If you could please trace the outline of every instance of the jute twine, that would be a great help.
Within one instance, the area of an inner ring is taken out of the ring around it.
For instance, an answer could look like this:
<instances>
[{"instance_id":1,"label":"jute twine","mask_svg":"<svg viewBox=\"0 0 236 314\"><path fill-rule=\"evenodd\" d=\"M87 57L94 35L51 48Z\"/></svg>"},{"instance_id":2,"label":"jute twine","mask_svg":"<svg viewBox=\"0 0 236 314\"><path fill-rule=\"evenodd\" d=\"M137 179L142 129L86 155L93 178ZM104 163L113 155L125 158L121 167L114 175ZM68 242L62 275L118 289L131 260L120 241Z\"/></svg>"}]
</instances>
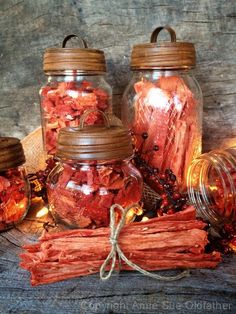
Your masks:
<instances>
[{"instance_id":1,"label":"jute twine","mask_svg":"<svg viewBox=\"0 0 236 314\"><path fill-rule=\"evenodd\" d=\"M182 271L180 274L173 276L162 276L155 273L150 272L143 269L136 264L129 260L122 251L120 247L118 242L120 233L124 225L126 220L126 216L130 209L136 207L140 207L137 203L124 209L120 204L115 204L110 207L110 235L109 240L111 244L111 250L106 259L102 265L100 269L100 277L102 280L106 280L110 278L115 268L116 264L117 257L118 255L119 260L122 260L133 269L141 273L146 276L159 280L164 281L173 281L181 279L190 275L189 270ZM116 207L122 212L121 220L116 225L115 212ZM106 268L110 265L110 268L108 272L106 272Z\"/></svg>"}]
</instances>

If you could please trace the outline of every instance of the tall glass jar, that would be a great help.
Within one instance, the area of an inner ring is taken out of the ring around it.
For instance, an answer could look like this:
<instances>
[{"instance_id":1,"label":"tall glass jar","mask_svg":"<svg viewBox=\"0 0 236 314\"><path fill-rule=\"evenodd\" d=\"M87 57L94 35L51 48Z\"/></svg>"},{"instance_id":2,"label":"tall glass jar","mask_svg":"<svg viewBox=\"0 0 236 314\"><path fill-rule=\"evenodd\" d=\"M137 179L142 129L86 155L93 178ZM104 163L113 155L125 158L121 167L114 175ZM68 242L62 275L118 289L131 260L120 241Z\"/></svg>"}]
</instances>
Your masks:
<instances>
[{"instance_id":1,"label":"tall glass jar","mask_svg":"<svg viewBox=\"0 0 236 314\"><path fill-rule=\"evenodd\" d=\"M88 49L86 42L82 40L84 48L67 48L65 47L68 40L77 36L72 34L67 36L62 43L62 48L47 48L44 55L44 71L47 76L47 84L40 89L41 105L41 112L44 144L45 150L48 155L54 155L56 151L56 143L58 135L60 129L66 127L75 127L79 125L81 115L88 109L98 109L104 112L111 112L111 107L112 89L105 79L106 68L104 52L96 49ZM101 124L102 118L99 112L95 112L89 116L86 122L89 124Z\"/></svg>"},{"instance_id":2,"label":"tall glass jar","mask_svg":"<svg viewBox=\"0 0 236 314\"><path fill-rule=\"evenodd\" d=\"M151 43L140 44L133 47L131 58L131 68L133 71L133 76L123 95L122 114L122 120L133 136L133 142L135 150L135 159L136 165L144 176L144 182L156 192L163 193L163 187L161 183L162 178L166 180L166 174L171 174L170 185L177 179L179 187L182 191L186 191L186 183L187 171L191 161L201 153L202 123L202 94L199 86L191 71L195 64L195 51L193 43L181 42L176 42L176 35L173 29L169 27L159 27L151 34ZM167 30L171 37L171 42L161 42L157 41L158 34L164 29Z\"/></svg>"},{"instance_id":3,"label":"tall glass jar","mask_svg":"<svg viewBox=\"0 0 236 314\"><path fill-rule=\"evenodd\" d=\"M188 193L190 201L195 205L198 215L214 224L221 224L233 222L236 222L236 147L232 147L224 150L216 150L203 154L194 160L191 165L188 172Z\"/></svg>"},{"instance_id":4,"label":"tall glass jar","mask_svg":"<svg viewBox=\"0 0 236 314\"><path fill-rule=\"evenodd\" d=\"M24 166L25 158L22 146L19 139L10 137L0 137L0 231L8 229L12 227L23 219L27 213L30 202L30 193L29 184L27 180L26 173Z\"/></svg>"},{"instance_id":5,"label":"tall glass jar","mask_svg":"<svg viewBox=\"0 0 236 314\"><path fill-rule=\"evenodd\" d=\"M128 213L128 220L132 220L136 212L141 210L137 204L141 200L142 192L142 180L140 174L130 161L132 154L132 142L127 130L120 126L111 125L106 117L107 126L88 126L84 127L84 121L94 112L90 111L86 111L85 115L82 116L80 128L65 128L60 130L56 155L59 161L56 166L49 175L47 183L47 187L50 210L56 221L72 228L90 228L108 226L110 217L109 217L111 205L116 204L126 207L134 205Z\"/></svg>"}]
</instances>

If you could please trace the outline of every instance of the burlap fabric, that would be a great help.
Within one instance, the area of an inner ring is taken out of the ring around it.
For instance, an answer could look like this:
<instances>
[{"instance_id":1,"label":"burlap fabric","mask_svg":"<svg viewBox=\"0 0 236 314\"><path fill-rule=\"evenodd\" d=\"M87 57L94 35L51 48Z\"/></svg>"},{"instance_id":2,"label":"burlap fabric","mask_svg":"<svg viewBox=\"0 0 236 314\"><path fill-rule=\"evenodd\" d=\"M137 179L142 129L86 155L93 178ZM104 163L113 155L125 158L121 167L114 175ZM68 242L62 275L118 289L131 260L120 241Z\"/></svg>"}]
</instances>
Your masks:
<instances>
[{"instance_id":1,"label":"burlap fabric","mask_svg":"<svg viewBox=\"0 0 236 314\"><path fill-rule=\"evenodd\" d=\"M154 210L152 209L156 208L157 203L161 197L160 196L159 194L158 194L151 188L145 183L144 184L143 193L142 197L144 204L145 211L146 210Z\"/></svg>"},{"instance_id":2,"label":"burlap fabric","mask_svg":"<svg viewBox=\"0 0 236 314\"><path fill-rule=\"evenodd\" d=\"M34 173L45 168L45 155L43 147L42 131L42 127L39 127L36 129L24 138L21 142L23 146L26 159L26 163L25 165L28 173Z\"/></svg>"}]
</instances>

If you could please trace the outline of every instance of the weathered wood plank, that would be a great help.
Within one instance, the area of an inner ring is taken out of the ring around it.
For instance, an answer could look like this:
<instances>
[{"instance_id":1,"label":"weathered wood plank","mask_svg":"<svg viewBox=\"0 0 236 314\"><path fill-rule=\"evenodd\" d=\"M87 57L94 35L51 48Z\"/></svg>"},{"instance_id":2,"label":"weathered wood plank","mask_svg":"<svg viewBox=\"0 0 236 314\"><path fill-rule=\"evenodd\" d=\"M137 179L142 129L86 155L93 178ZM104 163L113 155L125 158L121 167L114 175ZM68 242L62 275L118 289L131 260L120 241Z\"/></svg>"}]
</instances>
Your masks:
<instances>
[{"instance_id":1,"label":"weathered wood plank","mask_svg":"<svg viewBox=\"0 0 236 314\"><path fill-rule=\"evenodd\" d=\"M8 256L2 255L0 261L0 268L1 272L0 277L0 307L1 313L64 313L67 311L70 313L112 313L153 313L157 313L157 309L165 312L176 313L176 307L181 307L181 313L189 313L190 307L192 313L199 313L199 307L209 306L210 313L214 312L214 304L218 304L218 310L222 309L223 305L226 307L227 311L218 311L218 313L233 313L236 307L235 294L235 270L236 259L230 259L223 264L216 270L212 271L208 270L194 270L191 277L174 283L163 283L142 276L136 273L122 273L119 275L114 275L110 281L104 283L100 281L97 275L71 280L42 287L31 288L29 285L29 277L26 272L18 268L18 263L16 254L20 252L20 248L11 244L12 240L8 240L8 234L1 239L2 245L12 252ZM147 311L143 311L142 307L146 307Z\"/></svg>"},{"instance_id":2,"label":"weathered wood plank","mask_svg":"<svg viewBox=\"0 0 236 314\"><path fill-rule=\"evenodd\" d=\"M40 113L38 105L38 91L44 80L42 69L42 55L45 48L51 46L59 45L64 35L73 32L81 34L91 46L105 50L108 67L108 80L112 84L114 93L114 111L119 114L121 97L123 91L129 79L129 58L132 44L149 41L150 32L158 25L169 24L177 30L177 39L188 40L196 43L198 65L195 72L203 91L204 99L204 147L208 150L228 143L232 144L236 136L236 114L234 109L236 89L236 43L235 39L236 29L236 2L232 0L224 2L217 0L194 0L190 1L178 0L152 0L144 1L138 0L105 1L99 0L95 2L91 0L84 1L68 0L58 1L0 0L0 26L1 30L0 53L1 62L0 67L1 72L0 107L1 135L13 135L22 138L40 124Z\"/></svg>"}]
</instances>

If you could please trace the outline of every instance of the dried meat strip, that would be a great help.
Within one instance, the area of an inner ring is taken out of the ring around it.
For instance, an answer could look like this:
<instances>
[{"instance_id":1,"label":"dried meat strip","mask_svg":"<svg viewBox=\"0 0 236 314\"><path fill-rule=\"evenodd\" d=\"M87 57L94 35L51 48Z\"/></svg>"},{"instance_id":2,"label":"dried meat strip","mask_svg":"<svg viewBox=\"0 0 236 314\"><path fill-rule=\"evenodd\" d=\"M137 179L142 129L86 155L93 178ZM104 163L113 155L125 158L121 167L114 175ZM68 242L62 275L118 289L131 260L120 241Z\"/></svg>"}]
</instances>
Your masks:
<instances>
[{"instance_id":1,"label":"dried meat strip","mask_svg":"<svg viewBox=\"0 0 236 314\"><path fill-rule=\"evenodd\" d=\"M130 260L146 270L155 270L185 268L214 268L222 260L219 252L213 252L209 254L204 253L205 247L208 242L207 237L207 232L203 229L206 224L195 219L195 211L193 207L189 206L186 210L174 214L151 219L145 222L134 223L124 226L119 238L119 245L123 252ZM40 239L39 243L24 246L25 252L21 254L21 267L30 271L32 285L44 284L99 272L100 268L110 251L111 247L109 240L110 231L108 227L92 230L70 230L53 234L44 233ZM122 263L122 269L127 270L132 270L126 264Z\"/></svg>"}]
</instances>

